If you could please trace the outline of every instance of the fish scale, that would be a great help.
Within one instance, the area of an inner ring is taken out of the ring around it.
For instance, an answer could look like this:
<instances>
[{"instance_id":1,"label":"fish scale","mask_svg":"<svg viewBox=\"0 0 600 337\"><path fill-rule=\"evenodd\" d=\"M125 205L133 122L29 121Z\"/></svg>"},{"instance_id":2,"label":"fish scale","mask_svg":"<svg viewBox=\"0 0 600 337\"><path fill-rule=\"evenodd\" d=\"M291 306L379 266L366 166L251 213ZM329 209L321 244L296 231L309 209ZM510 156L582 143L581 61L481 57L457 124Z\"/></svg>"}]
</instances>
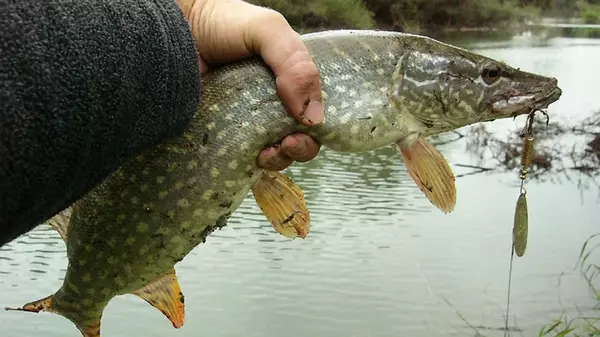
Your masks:
<instances>
[{"instance_id":1,"label":"fish scale","mask_svg":"<svg viewBox=\"0 0 600 337\"><path fill-rule=\"evenodd\" d=\"M251 190L264 213L277 229L291 221L309 221L308 216L300 211L305 205L295 185L275 173L264 171L257 166L256 157L261 150L295 132L308 133L324 146L337 152L362 152L396 144L414 181L434 204L445 212L451 211L455 204L454 176L442 155L423 139L428 136L471 124L528 113L533 108L544 108L562 95L555 79L519 71L499 62L423 36L381 31L330 31L305 35L303 39L320 72L326 117L322 124L308 128L299 124L289 116L277 95L274 76L260 59L254 58L217 68L203 76L202 100L197 112L181 135L164 141L144 151L124 165L52 222L66 242L69 264L63 285L55 294L24 306L19 310L55 312L70 319L85 336L99 336L102 312L111 299L121 294L134 293L162 311L177 328L183 324L183 297L176 280L174 265L181 260L213 231L223 227ZM492 80L486 71L500 66L506 76ZM519 96L507 97L517 90Z\"/></svg>"}]
</instances>

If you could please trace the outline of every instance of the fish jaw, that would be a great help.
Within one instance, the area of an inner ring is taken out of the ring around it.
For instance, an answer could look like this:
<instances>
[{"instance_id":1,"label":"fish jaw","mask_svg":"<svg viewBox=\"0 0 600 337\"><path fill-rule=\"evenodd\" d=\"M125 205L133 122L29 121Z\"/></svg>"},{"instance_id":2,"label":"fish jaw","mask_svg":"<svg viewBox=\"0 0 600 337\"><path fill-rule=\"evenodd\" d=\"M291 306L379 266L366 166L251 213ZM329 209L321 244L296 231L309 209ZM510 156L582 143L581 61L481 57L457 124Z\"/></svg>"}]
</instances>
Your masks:
<instances>
[{"instance_id":1,"label":"fish jaw","mask_svg":"<svg viewBox=\"0 0 600 337\"><path fill-rule=\"evenodd\" d=\"M547 108L551 104L558 100L562 96L562 91L558 85L557 79L553 78L548 78L531 74L527 74L537 77L537 81L533 80L527 85L525 81L521 81L517 78L512 80L512 84L513 90L509 90L506 96L499 95L491 102L492 116L500 116L500 118L515 117L520 115L527 114L535 110Z\"/></svg>"}]
</instances>

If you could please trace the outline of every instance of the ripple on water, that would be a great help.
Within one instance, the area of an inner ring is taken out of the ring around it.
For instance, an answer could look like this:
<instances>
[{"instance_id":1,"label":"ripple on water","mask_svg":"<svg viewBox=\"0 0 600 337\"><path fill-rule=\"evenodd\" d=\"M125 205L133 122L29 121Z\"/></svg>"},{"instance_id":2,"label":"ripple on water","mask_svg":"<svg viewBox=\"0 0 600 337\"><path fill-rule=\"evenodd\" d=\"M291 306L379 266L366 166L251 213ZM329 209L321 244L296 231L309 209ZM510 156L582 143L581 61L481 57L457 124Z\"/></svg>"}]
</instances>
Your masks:
<instances>
[{"instance_id":1,"label":"ripple on water","mask_svg":"<svg viewBox=\"0 0 600 337\"><path fill-rule=\"evenodd\" d=\"M33 281L39 280L42 274L50 274L56 281L64 274L59 268L66 266L66 247L63 241L55 231L46 224L42 224L31 231L21 236L16 240L2 247L0 258L0 271L3 275L2 282L8 284L18 282L23 278Z\"/></svg>"}]
</instances>

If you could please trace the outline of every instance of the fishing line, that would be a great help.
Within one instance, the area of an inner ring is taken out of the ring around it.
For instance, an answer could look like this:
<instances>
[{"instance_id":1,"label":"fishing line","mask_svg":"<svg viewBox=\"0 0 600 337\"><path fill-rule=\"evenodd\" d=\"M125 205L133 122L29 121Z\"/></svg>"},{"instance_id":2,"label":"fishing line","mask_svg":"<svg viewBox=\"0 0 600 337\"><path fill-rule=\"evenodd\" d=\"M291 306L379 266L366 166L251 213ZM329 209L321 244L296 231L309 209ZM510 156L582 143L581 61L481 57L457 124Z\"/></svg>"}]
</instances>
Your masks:
<instances>
[{"instance_id":1,"label":"fishing line","mask_svg":"<svg viewBox=\"0 0 600 337\"><path fill-rule=\"evenodd\" d=\"M508 286L507 303L505 319L505 324L504 337L508 337L508 325L510 305L511 292L511 288L512 272L513 268L514 248L514 240L511 246L511 254L509 270L508 281Z\"/></svg>"},{"instance_id":2,"label":"fishing line","mask_svg":"<svg viewBox=\"0 0 600 337\"><path fill-rule=\"evenodd\" d=\"M508 326L510 307L511 291L512 277L513 263L515 252L515 230L513 227L513 236L511 244L511 254L509 267L508 280L507 303L506 307L505 324L504 337L508 337ZM520 188L520 196L525 196L526 192L524 188L524 179L521 179Z\"/></svg>"}]
</instances>

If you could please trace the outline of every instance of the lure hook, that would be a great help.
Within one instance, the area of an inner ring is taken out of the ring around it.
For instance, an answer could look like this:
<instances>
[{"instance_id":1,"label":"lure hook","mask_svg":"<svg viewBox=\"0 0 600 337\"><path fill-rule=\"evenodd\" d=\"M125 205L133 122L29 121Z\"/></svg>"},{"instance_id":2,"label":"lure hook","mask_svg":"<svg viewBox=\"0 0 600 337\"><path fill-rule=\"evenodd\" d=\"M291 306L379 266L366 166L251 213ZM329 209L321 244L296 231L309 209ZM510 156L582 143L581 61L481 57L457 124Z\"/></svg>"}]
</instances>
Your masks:
<instances>
[{"instance_id":1,"label":"lure hook","mask_svg":"<svg viewBox=\"0 0 600 337\"><path fill-rule=\"evenodd\" d=\"M535 115L536 112L540 112L542 114L546 117L546 126L550 125L549 124L549 116L547 112L543 110L539 109L533 109L532 111L528 113L526 121L526 126L522 132L521 133L521 138L527 135L531 136L533 133L533 126Z\"/></svg>"}]
</instances>

